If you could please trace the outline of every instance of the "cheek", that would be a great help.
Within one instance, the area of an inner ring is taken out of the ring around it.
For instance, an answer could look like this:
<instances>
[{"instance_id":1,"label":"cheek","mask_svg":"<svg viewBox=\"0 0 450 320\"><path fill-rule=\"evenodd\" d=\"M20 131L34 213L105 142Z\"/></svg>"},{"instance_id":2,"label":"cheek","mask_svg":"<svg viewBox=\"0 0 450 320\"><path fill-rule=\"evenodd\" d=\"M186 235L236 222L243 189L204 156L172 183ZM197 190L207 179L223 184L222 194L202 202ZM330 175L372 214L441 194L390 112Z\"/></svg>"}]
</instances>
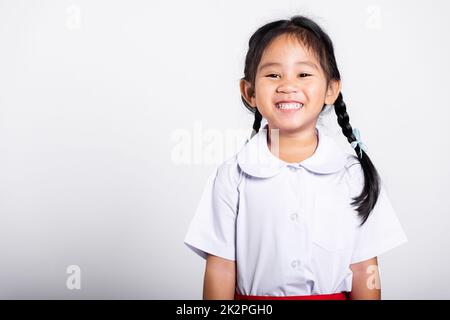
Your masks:
<instances>
[{"instance_id":1,"label":"cheek","mask_svg":"<svg viewBox=\"0 0 450 320\"><path fill-rule=\"evenodd\" d=\"M266 81L259 81L261 82L256 82L255 86L256 96L256 101L260 103L266 103L269 98L270 101L275 91L275 85Z\"/></svg>"},{"instance_id":2,"label":"cheek","mask_svg":"<svg viewBox=\"0 0 450 320\"><path fill-rule=\"evenodd\" d=\"M322 101L324 100L326 92L325 88L322 84L316 83L312 83L314 84L310 84L306 89L305 87L305 92L307 95L309 100L312 101L318 101L316 102Z\"/></svg>"},{"instance_id":3,"label":"cheek","mask_svg":"<svg viewBox=\"0 0 450 320\"><path fill-rule=\"evenodd\" d=\"M257 80L255 84L256 91L257 90L259 90L260 95L261 93L264 94L264 92L268 91L272 90L271 89L274 85L274 83L270 81L264 79L260 80Z\"/></svg>"}]
</instances>

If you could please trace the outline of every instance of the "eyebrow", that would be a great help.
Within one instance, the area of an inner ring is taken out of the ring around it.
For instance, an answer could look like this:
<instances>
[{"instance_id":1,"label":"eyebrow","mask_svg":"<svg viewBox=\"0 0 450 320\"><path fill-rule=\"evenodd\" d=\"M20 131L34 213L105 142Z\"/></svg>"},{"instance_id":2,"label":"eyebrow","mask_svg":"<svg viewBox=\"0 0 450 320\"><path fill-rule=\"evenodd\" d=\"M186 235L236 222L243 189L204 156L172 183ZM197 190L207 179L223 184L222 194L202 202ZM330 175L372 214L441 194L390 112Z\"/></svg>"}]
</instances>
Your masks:
<instances>
[{"instance_id":1,"label":"eyebrow","mask_svg":"<svg viewBox=\"0 0 450 320\"><path fill-rule=\"evenodd\" d=\"M315 63L307 61L298 61L294 64L299 65L306 65L311 67L317 70L318 70L318 68ZM281 66L281 63L273 62L268 62L266 63L265 63L259 67L259 71L267 67L274 66Z\"/></svg>"}]
</instances>

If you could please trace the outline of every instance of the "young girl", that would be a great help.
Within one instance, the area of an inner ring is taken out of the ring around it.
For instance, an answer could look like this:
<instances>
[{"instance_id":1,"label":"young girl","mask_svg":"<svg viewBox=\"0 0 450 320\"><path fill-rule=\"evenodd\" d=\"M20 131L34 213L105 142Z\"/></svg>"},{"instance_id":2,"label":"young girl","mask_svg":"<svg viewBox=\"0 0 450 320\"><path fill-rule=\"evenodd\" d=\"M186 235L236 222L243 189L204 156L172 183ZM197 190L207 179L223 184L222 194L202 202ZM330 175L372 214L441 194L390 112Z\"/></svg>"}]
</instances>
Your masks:
<instances>
[{"instance_id":1,"label":"young girl","mask_svg":"<svg viewBox=\"0 0 450 320\"><path fill-rule=\"evenodd\" d=\"M405 234L357 130L351 127L342 94L340 78L330 38L316 23L303 16L295 16L291 19L271 22L258 29L251 37L245 63L245 75L240 84L243 104L254 113L253 135L237 154L220 165L209 179L194 217L184 240L187 246L206 260L203 299L380 299L381 295L377 256L408 241ZM357 154L346 153L329 137L322 132L317 125L319 114L333 105L343 133ZM267 122L261 130L261 122L264 117Z\"/></svg>"}]
</instances>

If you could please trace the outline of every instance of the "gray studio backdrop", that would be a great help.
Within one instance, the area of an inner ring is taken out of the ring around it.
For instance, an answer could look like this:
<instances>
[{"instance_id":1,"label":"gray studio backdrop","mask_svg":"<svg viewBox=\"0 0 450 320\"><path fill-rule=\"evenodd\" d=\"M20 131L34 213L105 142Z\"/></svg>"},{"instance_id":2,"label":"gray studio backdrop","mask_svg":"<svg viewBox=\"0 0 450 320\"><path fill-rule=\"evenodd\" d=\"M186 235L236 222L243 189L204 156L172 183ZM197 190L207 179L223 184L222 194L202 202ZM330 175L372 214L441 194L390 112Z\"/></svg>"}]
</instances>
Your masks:
<instances>
[{"instance_id":1,"label":"gray studio backdrop","mask_svg":"<svg viewBox=\"0 0 450 320\"><path fill-rule=\"evenodd\" d=\"M252 119L240 101L238 82L242 74L248 39L258 26L271 20L303 14L315 19L328 31L334 42L343 80L343 90L352 124L360 129L371 156L386 183L391 199L409 239L408 243L379 257L384 299L450 298L450 225L449 193L450 187L449 120L450 26L448 1L223 1L35 1L1 0L0 5L0 298L81 299L201 299L204 261L184 246L183 239L208 176L217 164L237 150L250 133ZM339 132L334 113L320 119L328 132L344 147L349 147Z\"/></svg>"}]
</instances>

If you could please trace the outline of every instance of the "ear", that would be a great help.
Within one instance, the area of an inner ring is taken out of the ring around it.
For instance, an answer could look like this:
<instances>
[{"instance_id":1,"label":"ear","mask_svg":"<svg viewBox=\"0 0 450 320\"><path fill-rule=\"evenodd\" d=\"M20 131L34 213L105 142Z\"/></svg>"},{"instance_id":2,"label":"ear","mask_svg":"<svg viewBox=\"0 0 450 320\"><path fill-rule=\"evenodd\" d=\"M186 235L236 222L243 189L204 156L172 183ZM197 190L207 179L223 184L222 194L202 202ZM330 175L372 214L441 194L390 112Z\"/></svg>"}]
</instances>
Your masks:
<instances>
[{"instance_id":1,"label":"ear","mask_svg":"<svg viewBox=\"0 0 450 320\"><path fill-rule=\"evenodd\" d=\"M341 89L341 82L338 80L331 80L328 85L328 86L325 98L325 104L332 105L336 100L338 96Z\"/></svg>"},{"instance_id":2,"label":"ear","mask_svg":"<svg viewBox=\"0 0 450 320\"><path fill-rule=\"evenodd\" d=\"M252 106L254 109L256 106L256 100L254 91L252 88L251 84L247 81L243 79L241 79L240 82L240 89L242 97L246 100L248 104Z\"/></svg>"}]
</instances>

